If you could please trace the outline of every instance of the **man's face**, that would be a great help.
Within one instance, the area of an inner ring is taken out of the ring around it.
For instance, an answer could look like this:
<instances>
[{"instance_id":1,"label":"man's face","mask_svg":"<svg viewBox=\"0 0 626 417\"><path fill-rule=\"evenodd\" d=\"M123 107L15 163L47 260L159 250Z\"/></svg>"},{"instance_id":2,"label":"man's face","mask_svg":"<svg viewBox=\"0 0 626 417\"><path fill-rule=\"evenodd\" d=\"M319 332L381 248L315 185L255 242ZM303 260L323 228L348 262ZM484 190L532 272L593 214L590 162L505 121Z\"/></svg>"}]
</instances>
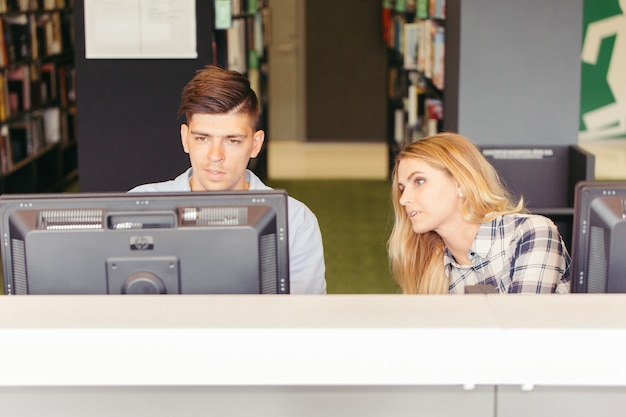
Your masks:
<instances>
[{"instance_id":1,"label":"man's face","mask_svg":"<svg viewBox=\"0 0 626 417\"><path fill-rule=\"evenodd\" d=\"M264 132L253 128L249 116L237 114L194 114L188 124L181 124L181 138L184 151L188 153L193 171L191 182L191 191L209 191L246 190L249 185L245 180L245 172L249 159L257 156L261 149L264 138Z\"/></svg>"}]
</instances>

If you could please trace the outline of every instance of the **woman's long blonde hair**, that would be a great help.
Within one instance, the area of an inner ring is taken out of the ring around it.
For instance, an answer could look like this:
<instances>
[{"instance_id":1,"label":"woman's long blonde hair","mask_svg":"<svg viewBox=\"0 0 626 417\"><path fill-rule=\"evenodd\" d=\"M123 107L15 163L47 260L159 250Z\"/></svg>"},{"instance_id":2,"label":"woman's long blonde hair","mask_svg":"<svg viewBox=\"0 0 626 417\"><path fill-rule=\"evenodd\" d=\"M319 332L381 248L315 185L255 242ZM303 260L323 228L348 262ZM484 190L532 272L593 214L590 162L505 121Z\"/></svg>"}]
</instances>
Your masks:
<instances>
[{"instance_id":1,"label":"woman's long blonde hair","mask_svg":"<svg viewBox=\"0 0 626 417\"><path fill-rule=\"evenodd\" d=\"M388 249L391 271L395 279L405 294L448 294L449 280L444 271L444 242L436 232L416 233L414 232L405 209L399 202L401 195L398 184L397 172L399 163L402 159L414 158L425 162L436 168L448 172L459 184L464 196L462 207L462 217L468 221L475 223L484 223L500 215L525 211L522 200L516 203L512 201L510 194L502 182L496 170L483 156L476 146L465 137L455 133L442 133L406 144L399 151L396 157L392 178L392 203L394 210L394 225L388 243Z\"/></svg>"}]
</instances>

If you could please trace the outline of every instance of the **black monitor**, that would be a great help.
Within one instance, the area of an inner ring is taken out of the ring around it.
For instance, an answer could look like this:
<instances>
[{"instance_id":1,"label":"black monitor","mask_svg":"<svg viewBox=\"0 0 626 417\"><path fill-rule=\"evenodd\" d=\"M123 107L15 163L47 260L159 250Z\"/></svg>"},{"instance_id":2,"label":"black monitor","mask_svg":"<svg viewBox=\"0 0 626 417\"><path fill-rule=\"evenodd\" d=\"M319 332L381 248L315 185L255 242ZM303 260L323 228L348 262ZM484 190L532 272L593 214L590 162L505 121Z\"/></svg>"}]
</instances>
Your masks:
<instances>
[{"instance_id":1,"label":"black monitor","mask_svg":"<svg viewBox=\"0 0 626 417\"><path fill-rule=\"evenodd\" d=\"M573 243L572 254L572 292L583 293L626 293L626 182L612 182L590 181L577 183L575 190Z\"/></svg>"},{"instance_id":2,"label":"black monitor","mask_svg":"<svg viewBox=\"0 0 626 417\"><path fill-rule=\"evenodd\" d=\"M289 294L289 276L287 192L279 190L235 192L135 193L89 193L4 195L0 197L0 210L4 291L6 295L23 294Z\"/></svg>"}]
</instances>

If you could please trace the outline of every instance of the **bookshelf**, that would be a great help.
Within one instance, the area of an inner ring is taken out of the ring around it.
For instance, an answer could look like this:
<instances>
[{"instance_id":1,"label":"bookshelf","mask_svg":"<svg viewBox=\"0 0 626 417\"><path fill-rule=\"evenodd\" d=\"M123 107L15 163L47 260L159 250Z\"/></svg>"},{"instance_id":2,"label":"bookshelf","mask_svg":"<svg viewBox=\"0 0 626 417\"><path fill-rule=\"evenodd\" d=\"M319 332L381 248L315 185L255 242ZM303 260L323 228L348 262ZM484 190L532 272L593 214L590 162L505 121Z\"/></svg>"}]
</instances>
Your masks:
<instances>
[{"instance_id":1,"label":"bookshelf","mask_svg":"<svg viewBox=\"0 0 626 417\"><path fill-rule=\"evenodd\" d=\"M387 135L392 154L394 154L398 144L406 138L417 138L433 134L444 129L444 92L446 88L446 0L384 0L382 9L383 38L388 50L388 130Z\"/></svg>"},{"instance_id":2,"label":"bookshelf","mask_svg":"<svg viewBox=\"0 0 626 417\"><path fill-rule=\"evenodd\" d=\"M77 177L77 160L75 84L73 37L73 5L71 0L0 0L0 193L56 192Z\"/></svg>"},{"instance_id":3,"label":"bookshelf","mask_svg":"<svg viewBox=\"0 0 626 417\"><path fill-rule=\"evenodd\" d=\"M215 16L216 16L213 47L214 53L214 64L224 68L242 73L249 79L252 88L259 98L262 111L259 129L267 130L268 122L268 90L267 45L270 15L269 0L215 0ZM257 158L250 161L249 168L263 179L267 177L267 151L262 151Z\"/></svg>"}]
</instances>

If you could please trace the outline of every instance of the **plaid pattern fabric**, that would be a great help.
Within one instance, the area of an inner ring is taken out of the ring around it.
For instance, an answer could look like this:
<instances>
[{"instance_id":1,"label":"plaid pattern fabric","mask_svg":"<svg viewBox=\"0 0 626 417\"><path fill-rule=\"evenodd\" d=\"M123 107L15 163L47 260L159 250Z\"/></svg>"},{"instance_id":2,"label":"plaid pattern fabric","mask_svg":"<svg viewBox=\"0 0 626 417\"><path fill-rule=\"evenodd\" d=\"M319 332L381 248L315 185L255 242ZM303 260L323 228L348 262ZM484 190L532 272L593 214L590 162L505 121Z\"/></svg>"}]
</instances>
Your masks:
<instances>
[{"instance_id":1,"label":"plaid pattern fabric","mask_svg":"<svg viewBox=\"0 0 626 417\"><path fill-rule=\"evenodd\" d=\"M460 266L446 248L444 258L445 271L450 279L449 293L464 293L464 286L483 284L493 285L501 293L569 293L570 269L571 260L557 228L550 219L540 215L518 214L510 214L498 217L490 222L481 224L475 240L470 249L468 256L472 262L471 266Z\"/></svg>"}]
</instances>

